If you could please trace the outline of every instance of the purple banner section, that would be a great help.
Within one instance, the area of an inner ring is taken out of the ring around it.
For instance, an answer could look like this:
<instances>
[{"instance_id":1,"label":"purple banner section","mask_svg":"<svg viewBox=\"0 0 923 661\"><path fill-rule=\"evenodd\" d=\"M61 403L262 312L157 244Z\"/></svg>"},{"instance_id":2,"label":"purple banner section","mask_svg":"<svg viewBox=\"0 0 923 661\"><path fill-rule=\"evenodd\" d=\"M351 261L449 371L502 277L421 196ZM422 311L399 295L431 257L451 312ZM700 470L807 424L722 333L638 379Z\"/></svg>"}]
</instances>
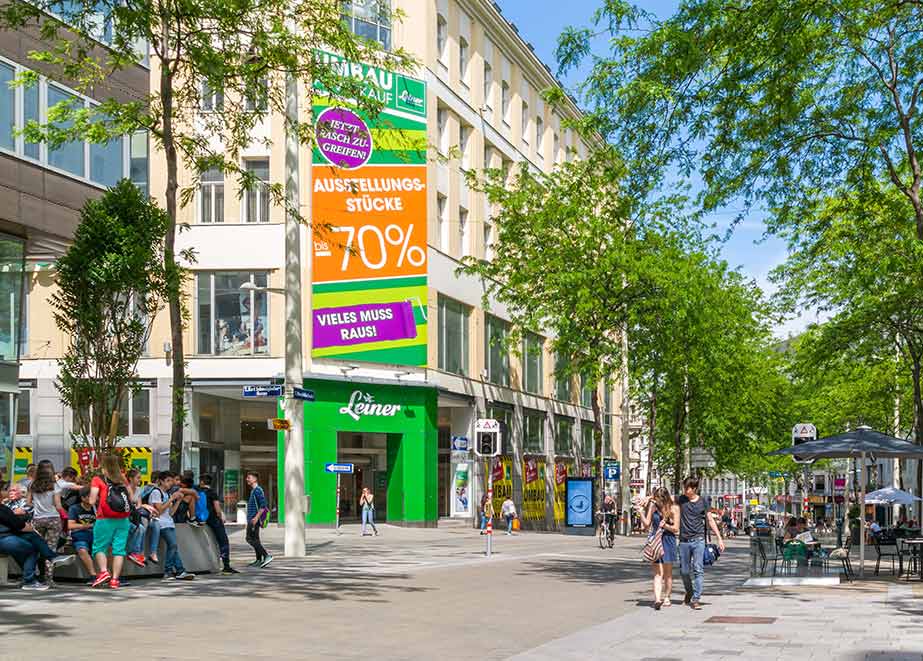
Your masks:
<instances>
[{"instance_id":1,"label":"purple banner section","mask_svg":"<svg viewBox=\"0 0 923 661\"><path fill-rule=\"evenodd\" d=\"M409 301L398 302L366 304L315 310L313 320L313 345L314 349L334 346L341 346L415 338L417 334L412 305Z\"/></svg>"},{"instance_id":2,"label":"purple banner section","mask_svg":"<svg viewBox=\"0 0 923 661\"><path fill-rule=\"evenodd\" d=\"M321 113L316 123L316 136L318 148L326 159L335 166L347 169L354 169L362 166L368 161L372 153L371 135L365 122L355 113L345 108L331 107Z\"/></svg>"}]
</instances>

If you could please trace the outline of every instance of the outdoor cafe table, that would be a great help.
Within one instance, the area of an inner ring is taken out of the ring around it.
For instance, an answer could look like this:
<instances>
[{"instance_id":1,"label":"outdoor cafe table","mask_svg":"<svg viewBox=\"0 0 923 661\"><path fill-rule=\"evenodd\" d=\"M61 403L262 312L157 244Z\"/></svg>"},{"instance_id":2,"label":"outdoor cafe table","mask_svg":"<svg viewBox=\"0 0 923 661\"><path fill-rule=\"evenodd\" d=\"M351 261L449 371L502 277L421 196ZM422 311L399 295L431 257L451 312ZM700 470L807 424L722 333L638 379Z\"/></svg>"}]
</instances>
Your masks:
<instances>
[{"instance_id":1,"label":"outdoor cafe table","mask_svg":"<svg viewBox=\"0 0 923 661\"><path fill-rule=\"evenodd\" d=\"M914 555L918 556L918 565L920 577L920 580L923 581L923 556L921 556L921 552L923 552L923 538L915 538L911 539L903 539L904 544L912 547Z\"/></svg>"}]
</instances>

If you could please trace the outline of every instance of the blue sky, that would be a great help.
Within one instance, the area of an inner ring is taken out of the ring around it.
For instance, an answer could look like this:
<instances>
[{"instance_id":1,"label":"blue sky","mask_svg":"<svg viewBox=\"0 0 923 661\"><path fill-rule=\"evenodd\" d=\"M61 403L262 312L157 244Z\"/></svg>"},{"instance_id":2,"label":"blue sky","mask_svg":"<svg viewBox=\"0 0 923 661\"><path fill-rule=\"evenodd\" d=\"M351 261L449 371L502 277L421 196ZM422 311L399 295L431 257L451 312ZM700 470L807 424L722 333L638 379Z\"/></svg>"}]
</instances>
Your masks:
<instances>
[{"instance_id":1,"label":"blue sky","mask_svg":"<svg viewBox=\"0 0 923 661\"><path fill-rule=\"evenodd\" d=\"M588 25L596 8L601 5L602 0L572 0L566 3L559 0L496 0L506 18L516 24L522 37L533 45L537 53L553 71L557 70L554 54L558 34L567 25ZM729 264L755 279L767 294L773 292L767 278L770 270L784 260L787 254L785 243L774 237L764 237L765 228L761 216L756 213L740 222L729 240L723 245L722 254ZM808 314L787 321L776 329L776 334L782 337L801 330L810 322L815 320L814 315ZM674 12L678 4L677 0L647 0L642 3L646 10L664 17ZM733 204L729 209L715 214L710 220L725 229L736 214ZM564 84L572 84L579 81L580 75L571 75ZM605 48L604 40L599 46Z\"/></svg>"}]
</instances>

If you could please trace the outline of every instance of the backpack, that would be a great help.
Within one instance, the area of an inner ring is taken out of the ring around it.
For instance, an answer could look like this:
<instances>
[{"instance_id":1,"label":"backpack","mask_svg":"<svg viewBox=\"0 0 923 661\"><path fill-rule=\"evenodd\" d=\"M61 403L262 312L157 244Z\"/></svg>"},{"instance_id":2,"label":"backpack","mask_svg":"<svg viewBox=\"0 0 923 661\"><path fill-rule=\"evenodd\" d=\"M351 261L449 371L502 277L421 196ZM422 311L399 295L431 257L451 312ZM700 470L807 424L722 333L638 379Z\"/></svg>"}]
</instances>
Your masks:
<instances>
[{"instance_id":1,"label":"backpack","mask_svg":"<svg viewBox=\"0 0 923 661\"><path fill-rule=\"evenodd\" d=\"M195 518L201 522L206 522L209 517L209 506L207 494L204 490L199 490L198 492L195 510Z\"/></svg>"},{"instance_id":2,"label":"backpack","mask_svg":"<svg viewBox=\"0 0 923 661\"><path fill-rule=\"evenodd\" d=\"M67 511L74 505L80 503L80 488L76 489L67 489L63 492L61 497L62 507L63 511Z\"/></svg>"},{"instance_id":3,"label":"backpack","mask_svg":"<svg viewBox=\"0 0 923 661\"><path fill-rule=\"evenodd\" d=\"M124 484L117 484L112 482L106 478L107 487L106 506L113 514L129 514L132 508L128 490Z\"/></svg>"},{"instance_id":4,"label":"backpack","mask_svg":"<svg viewBox=\"0 0 923 661\"><path fill-rule=\"evenodd\" d=\"M153 484L148 484L143 487L141 491L141 500L142 504L149 504L149 499L150 495L154 490L158 488Z\"/></svg>"}]
</instances>

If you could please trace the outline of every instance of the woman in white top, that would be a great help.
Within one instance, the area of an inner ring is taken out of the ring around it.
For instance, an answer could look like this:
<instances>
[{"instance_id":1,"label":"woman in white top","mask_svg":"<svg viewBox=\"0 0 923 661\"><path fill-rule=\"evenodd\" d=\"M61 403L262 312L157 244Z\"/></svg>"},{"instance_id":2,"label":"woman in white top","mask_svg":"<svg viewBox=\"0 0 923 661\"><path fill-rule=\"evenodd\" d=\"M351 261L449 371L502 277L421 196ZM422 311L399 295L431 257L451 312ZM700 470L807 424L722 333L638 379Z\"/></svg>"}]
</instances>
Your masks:
<instances>
[{"instance_id":1,"label":"woman in white top","mask_svg":"<svg viewBox=\"0 0 923 661\"><path fill-rule=\"evenodd\" d=\"M359 502L361 510L362 521L361 532L362 537L366 535L366 526L370 524L375 536L379 535L374 520L374 496L368 488L364 486Z\"/></svg>"},{"instance_id":2,"label":"woman in white top","mask_svg":"<svg viewBox=\"0 0 923 661\"><path fill-rule=\"evenodd\" d=\"M55 472L51 461L41 461L37 467L35 478L29 486L27 497L27 504L32 507L33 515L32 524L36 533L43 537L50 549L55 550L58 546L59 540L62 534L62 523L59 511L62 507L60 496L60 490L56 485ZM46 561L45 570L48 585L52 587L52 561Z\"/></svg>"}]
</instances>

